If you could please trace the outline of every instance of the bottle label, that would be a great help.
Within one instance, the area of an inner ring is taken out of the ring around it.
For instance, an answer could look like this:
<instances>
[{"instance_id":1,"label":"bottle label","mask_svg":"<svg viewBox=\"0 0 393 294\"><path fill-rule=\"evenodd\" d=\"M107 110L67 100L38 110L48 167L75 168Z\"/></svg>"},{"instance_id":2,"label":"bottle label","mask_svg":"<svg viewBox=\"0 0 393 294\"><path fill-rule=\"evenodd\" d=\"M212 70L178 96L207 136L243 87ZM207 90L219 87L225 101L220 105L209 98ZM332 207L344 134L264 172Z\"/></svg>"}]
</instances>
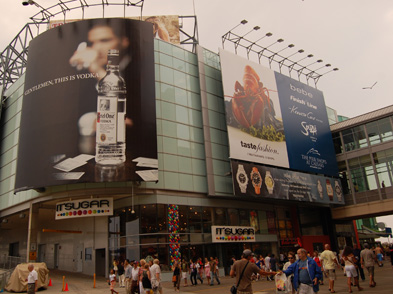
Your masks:
<instances>
[{"instance_id":1,"label":"bottle label","mask_svg":"<svg viewBox=\"0 0 393 294\"><path fill-rule=\"evenodd\" d=\"M117 115L117 111L118 101L117 96L106 96L98 95L97 114L97 120L96 127L97 125L96 135L96 142L100 144L113 144L117 143L117 122L118 124Z\"/></svg>"}]
</instances>

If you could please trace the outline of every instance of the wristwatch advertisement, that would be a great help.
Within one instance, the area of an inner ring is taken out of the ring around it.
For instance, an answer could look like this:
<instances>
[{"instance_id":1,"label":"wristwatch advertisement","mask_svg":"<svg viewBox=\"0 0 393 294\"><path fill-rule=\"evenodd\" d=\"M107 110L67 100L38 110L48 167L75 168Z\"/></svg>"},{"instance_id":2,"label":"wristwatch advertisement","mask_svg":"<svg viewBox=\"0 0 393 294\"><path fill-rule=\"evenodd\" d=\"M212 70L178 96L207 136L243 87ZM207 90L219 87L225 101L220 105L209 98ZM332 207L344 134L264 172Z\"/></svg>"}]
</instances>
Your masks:
<instances>
[{"instance_id":1,"label":"wristwatch advertisement","mask_svg":"<svg viewBox=\"0 0 393 294\"><path fill-rule=\"evenodd\" d=\"M259 195L260 193L260 189L262 185L262 178L260 174L260 173L256 167L253 167L250 175L253 186L255 190L255 193Z\"/></svg>"},{"instance_id":2,"label":"wristwatch advertisement","mask_svg":"<svg viewBox=\"0 0 393 294\"><path fill-rule=\"evenodd\" d=\"M339 181L335 181L335 189L338 200L339 201L341 202L342 200L342 190L338 182Z\"/></svg>"},{"instance_id":3,"label":"wristwatch advertisement","mask_svg":"<svg viewBox=\"0 0 393 294\"><path fill-rule=\"evenodd\" d=\"M243 165L239 163L237 172L236 176L236 179L238 183L239 187L241 191L241 193L246 193L248 181L248 178Z\"/></svg>"},{"instance_id":4,"label":"wristwatch advertisement","mask_svg":"<svg viewBox=\"0 0 393 294\"><path fill-rule=\"evenodd\" d=\"M320 198L323 199L323 188L321 183L319 179L318 181L317 188Z\"/></svg>"},{"instance_id":5,"label":"wristwatch advertisement","mask_svg":"<svg viewBox=\"0 0 393 294\"><path fill-rule=\"evenodd\" d=\"M275 184L274 181L273 177L271 175L270 171L266 171L265 178L265 184L269 194L273 194L274 184Z\"/></svg>"},{"instance_id":6,"label":"wristwatch advertisement","mask_svg":"<svg viewBox=\"0 0 393 294\"><path fill-rule=\"evenodd\" d=\"M293 201L299 201L315 203L333 204L343 205L345 202L343 189L339 178L310 174L279 168L240 161L231 160L231 173L234 195L238 197L253 197L257 199L277 199Z\"/></svg>"}]
</instances>

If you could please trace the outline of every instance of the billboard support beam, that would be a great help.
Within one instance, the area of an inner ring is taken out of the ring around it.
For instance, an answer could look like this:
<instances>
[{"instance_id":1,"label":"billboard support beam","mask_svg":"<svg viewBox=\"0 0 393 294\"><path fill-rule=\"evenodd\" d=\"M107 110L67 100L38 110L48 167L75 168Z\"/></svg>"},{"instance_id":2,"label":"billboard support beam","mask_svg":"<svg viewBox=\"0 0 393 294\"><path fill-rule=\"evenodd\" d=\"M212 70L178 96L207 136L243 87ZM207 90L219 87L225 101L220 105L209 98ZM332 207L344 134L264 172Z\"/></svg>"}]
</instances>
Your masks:
<instances>
[{"instance_id":1,"label":"billboard support beam","mask_svg":"<svg viewBox=\"0 0 393 294\"><path fill-rule=\"evenodd\" d=\"M240 24L238 24L222 36L222 47L224 48L226 40L227 41L234 43L236 55L238 47L246 48L247 58L250 59L250 52L256 53L260 64L263 56L268 60L269 66L271 69L273 61L277 63L279 68L280 73L282 73L282 67L285 66L288 70L289 76L291 76L292 71L296 71L299 82L304 76L308 84L309 78L314 80L315 88L321 76L327 74L316 72L322 68L315 69L309 68L316 63L321 62L320 59L308 65L301 64L300 61L314 57L314 54L309 54L297 61L289 59L296 54L305 52L301 49L286 56L282 56L281 52L288 48L293 48L294 44L290 44L286 47L276 50L272 50L269 48L276 44L284 41L283 39L279 39L273 43L267 46L263 46L257 43L266 37L272 36L272 33L267 33L255 41L250 40L244 37L254 30L254 29L241 36L233 32ZM248 22L246 21L241 24L245 24ZM334 69L338 71L338 68ZM268 52L268 54L264 53Z\"/></svg>"}]
</instances>

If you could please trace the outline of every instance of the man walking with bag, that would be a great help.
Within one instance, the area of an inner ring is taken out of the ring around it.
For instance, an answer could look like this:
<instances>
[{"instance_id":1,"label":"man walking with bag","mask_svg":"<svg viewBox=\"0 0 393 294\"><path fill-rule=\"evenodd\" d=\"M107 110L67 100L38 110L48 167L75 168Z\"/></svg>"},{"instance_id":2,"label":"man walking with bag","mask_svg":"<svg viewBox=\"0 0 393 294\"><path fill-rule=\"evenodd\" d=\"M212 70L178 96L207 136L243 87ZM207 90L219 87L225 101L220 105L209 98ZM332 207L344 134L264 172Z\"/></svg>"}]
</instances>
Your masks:
<instances>
[{"instance_id":1,"label":"man walking with bag","mask_svg":"<svg viewBox=\"0 0 393 294\"><path fill-rule=\"evenodd\" d=\"M253 292L251 282L251 277L253 273L262 275L267 276L276 274L276 272L267 272L264 270L259 268L255 263L251 263L250 260L253 256L253 253L248 249L243 251L242 259L235 262L230 273L231 278L236 277L236 281L237 287L233 286L230 291L234 294L252 294Z\"/></svg>"}]
</instances>

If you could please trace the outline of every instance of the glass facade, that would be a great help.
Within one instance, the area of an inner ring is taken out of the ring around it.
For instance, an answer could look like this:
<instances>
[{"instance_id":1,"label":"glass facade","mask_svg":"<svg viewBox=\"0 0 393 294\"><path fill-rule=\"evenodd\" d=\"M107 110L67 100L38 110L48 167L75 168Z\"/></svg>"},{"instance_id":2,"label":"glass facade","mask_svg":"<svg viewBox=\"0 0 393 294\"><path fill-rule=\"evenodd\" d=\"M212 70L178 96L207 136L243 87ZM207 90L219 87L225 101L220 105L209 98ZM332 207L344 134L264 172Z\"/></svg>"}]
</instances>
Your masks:
<instances>
[{"instance_id":1,"label":"glass facade","mask_svg":"<svg viewBox=\"0 0 393 294\"><path fill-rule=\"evenodd\" d=\"M169 253L168 249L170 233L168 229L169 210L167 204L150 204L121 208L114 211L114 216L109 218L109 249L111 258L130 259L137 259L141 256L146 257L158 257L165 270L169 270ZM257 235L277 234L275 212L271 210L263 210L207 207L179 205L179 232L182 258L206 257L217 256L218 252L215 245L211 243L211 226L221 225L226 226L251 226L255 228ZM279 215L284 215L283 219L279 221L280 233L284 238L293 237L293 230L289 215L281 208ZM250 243L246 246L258 248L266 248L267 244L263 245L259 243ZM244 243L231 243L230 246L238 246L241 253Z\"/></svg>"},{"instance_id":2,"label":"glass facade","mask_svg":"<svg viewBox=\"0 0 393 294\"><path fill-rule=\"evenodd\" d=\"M393 162L393 147L391 143L393 139L392 124L392 116L381 118L362 124L337 131L332 133L336 153L338 156L338 162L339 172L342 179L343 191L345 195L345 200L347 205L379 200L388 197L385 188L391 187L393 182L392 164ZM341 153L344 157L340 157ZM345 160L340 159L345 157Z\"/></svg>"}]
</instances>

